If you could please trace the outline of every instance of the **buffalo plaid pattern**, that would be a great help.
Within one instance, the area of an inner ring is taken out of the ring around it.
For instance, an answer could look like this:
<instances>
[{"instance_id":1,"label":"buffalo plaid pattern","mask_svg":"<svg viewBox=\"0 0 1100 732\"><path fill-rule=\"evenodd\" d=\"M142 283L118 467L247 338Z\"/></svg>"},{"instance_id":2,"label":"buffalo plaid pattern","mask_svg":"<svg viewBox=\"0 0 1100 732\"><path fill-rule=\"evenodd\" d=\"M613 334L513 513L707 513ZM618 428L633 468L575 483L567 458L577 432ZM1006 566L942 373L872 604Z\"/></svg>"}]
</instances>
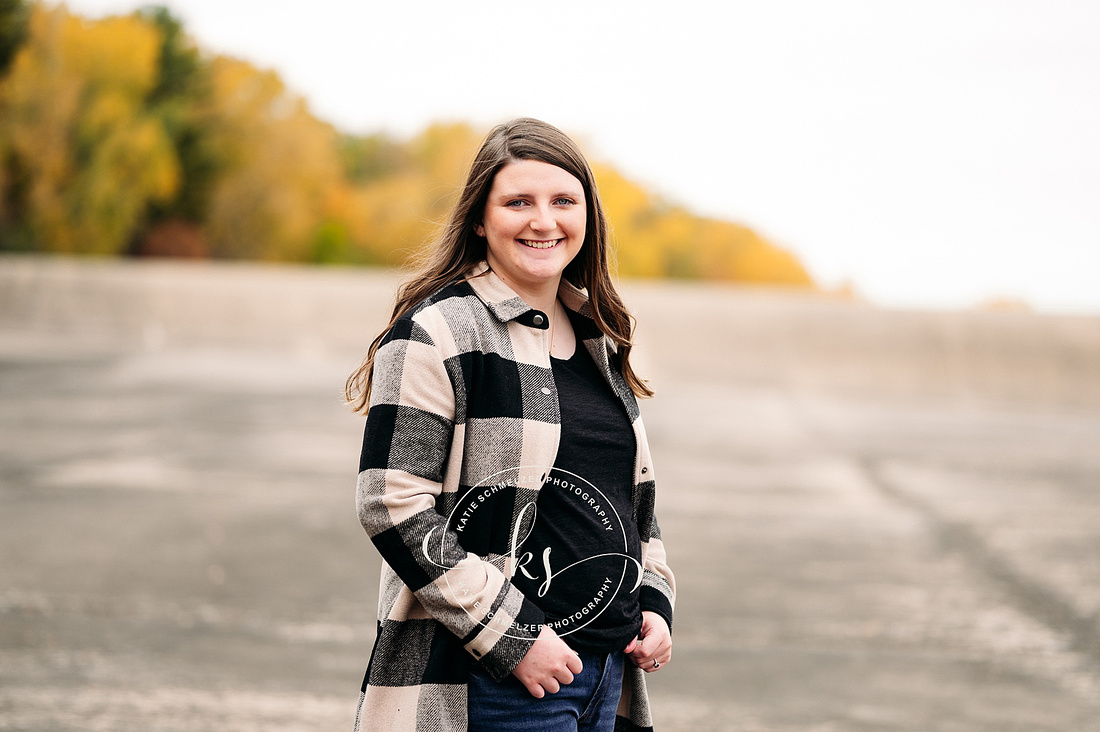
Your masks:
<instances>
[{"instance_id":1,"label":"buffalo plaid pattern","mask_svg":"<svg viewBox=\"0 0 1100 732\"><path fill-rule=\"evenodd\" d=\"M377 350L357 488L358 517L383 558L376 638L361 693L355 730L466 730L466 674L475 659L498 681L509 675L529 649L545 616L507 580L509 543L522 505L534 499L556 457L560 433L557 395L549 359L547 317L533 309L482 263L466 278L440 290L413 308L390 329ZM661 613L671 624L675 586L654 516L654 480L648 445L635 398L621 375L612 346L587 316L577 334L619 397L633 425L637 444L632 506L643 543L641 608ZM490 484L505 474L518 500L494 502L488 530L460 540L447 519L470 488ZM627 664L617 730L652 729L643 672ZM588 315L587 294L563 281L558 294L566 308Z\"/></svg>"}]
</instances>

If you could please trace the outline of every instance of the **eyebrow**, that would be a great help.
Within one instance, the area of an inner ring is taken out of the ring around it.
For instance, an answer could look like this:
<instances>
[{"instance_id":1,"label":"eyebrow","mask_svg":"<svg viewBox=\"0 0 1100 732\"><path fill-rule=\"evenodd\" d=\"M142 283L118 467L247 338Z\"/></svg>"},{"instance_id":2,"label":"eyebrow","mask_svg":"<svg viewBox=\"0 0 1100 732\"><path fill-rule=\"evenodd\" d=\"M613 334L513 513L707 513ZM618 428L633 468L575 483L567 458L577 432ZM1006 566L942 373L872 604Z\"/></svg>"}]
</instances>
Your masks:
<instances>
[{"instance_id":1,"label":"eyebrow","mask_svg":"<svg viewBox=\"0 0 1100 732\"><path fill-rule=\"evenodd\" d=\"M565 191L563 190L550 195L550 198L568 197L573 198L583 197L583 190ZM501 192L497 197L504 198L529 198L534 197L533 193L519 191L521 192Z\"/></svg>"}]
</instances>

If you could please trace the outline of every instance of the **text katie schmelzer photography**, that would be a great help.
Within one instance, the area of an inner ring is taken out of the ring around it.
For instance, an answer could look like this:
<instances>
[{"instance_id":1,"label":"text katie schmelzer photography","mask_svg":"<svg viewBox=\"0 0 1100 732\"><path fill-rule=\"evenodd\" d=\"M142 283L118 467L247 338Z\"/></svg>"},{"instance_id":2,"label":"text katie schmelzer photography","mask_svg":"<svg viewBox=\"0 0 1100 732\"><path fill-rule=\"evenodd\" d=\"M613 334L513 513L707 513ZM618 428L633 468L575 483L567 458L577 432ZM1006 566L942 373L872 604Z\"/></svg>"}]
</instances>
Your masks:
<instances>
[{"instance_id":1,"label":"text katie schmelzer photography","mask_svg":"<svg viewBox=\"0 0 1100 732\"><path fill-rule=\"evenodd\" d=\"M633 592L642 582L642 566L629 552L626 533L621 517L601 490L581 476L555 468L536 469L527 466L497 473L466 492L448 518L448 528L458 535L459 543L466 546L463 540L468 528L475 524L479 513L505 509L514 512L513 527L506 551L484 557L512 580L519 574L530 583L537 582L537 597L554 599L554 592L564 593L567 588L570 600L564 604L565 610L546 622L558 635L566 635L584 627L596 619L620 591ZM572 502L574 508L587 512L603 530L604 538L586 554L570 557L568 562L557 561L552 547L536 545L532 537L538 518L537 500L541 491L556 491L556 498ZM480 613L482 601L469 602L472 591L454 582L447 573L447 586L456 601L479 624L486 625L492 620L493 612ZM424 557L436 564L441 562L444 543L434 530L425 537L421 547ZM508 629L523 637L539 631L542 625L513 622ZM597 562L602 572L572 572L575 568ZM576 582L587 582L589 587L577 588Z\"/></svg>"}]
</instances>

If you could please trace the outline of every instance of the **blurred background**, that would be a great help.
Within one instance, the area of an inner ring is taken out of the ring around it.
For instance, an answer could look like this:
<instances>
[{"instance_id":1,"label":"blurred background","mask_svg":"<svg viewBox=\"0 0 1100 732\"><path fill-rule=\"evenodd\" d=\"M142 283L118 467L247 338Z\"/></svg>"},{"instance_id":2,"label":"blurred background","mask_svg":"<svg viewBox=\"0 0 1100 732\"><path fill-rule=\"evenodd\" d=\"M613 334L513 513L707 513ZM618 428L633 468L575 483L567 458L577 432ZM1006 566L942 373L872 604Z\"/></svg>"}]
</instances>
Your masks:
<instances>
[{"instance_id":1,"label":"blurred background","mask_svg":"<svg viewBox=\"0 0 1100 732\"><path fill-rule=\"evenodd\" d=\"M341 404L342 382L386 321L403 263L431 239L488 127L517 114L541 117L573 134L592 158L614 233L623 296L638 319L638 367L659 395L643 406L658 466L659 514L680 584L674 663L651 680L659 731L1100 730L1100 289L1099 127L1100 11L1092 2L932 2L914 6L841 0L676 4L373 4L323 0L302 8L241 0L182 0L162 6L95 0L63 4L0 0L0 730L348 730L373 637L378 561L354 514L353 497L362 421Z\"/></svg>"}]
</instances>

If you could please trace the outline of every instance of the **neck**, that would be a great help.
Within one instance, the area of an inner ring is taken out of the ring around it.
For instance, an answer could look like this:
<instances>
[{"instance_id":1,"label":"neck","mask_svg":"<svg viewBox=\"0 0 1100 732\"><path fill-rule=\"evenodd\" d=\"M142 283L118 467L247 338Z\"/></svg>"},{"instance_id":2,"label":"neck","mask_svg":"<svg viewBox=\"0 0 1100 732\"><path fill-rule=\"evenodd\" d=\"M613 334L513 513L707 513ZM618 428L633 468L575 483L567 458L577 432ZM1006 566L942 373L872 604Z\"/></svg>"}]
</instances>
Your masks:
<instances>
[{"instance_id":1,"label":"neck","mask_svg":"<svg viewBox=\"0 0 1100 732\"><path fill-rule=\"evenodd\" d=\"M530 306L547 314L551 318L556 302L560 277L541 283L534 287L521 285L503 276L498 272L498 276L522 299Z\"/></svg>"}]
</instances>

